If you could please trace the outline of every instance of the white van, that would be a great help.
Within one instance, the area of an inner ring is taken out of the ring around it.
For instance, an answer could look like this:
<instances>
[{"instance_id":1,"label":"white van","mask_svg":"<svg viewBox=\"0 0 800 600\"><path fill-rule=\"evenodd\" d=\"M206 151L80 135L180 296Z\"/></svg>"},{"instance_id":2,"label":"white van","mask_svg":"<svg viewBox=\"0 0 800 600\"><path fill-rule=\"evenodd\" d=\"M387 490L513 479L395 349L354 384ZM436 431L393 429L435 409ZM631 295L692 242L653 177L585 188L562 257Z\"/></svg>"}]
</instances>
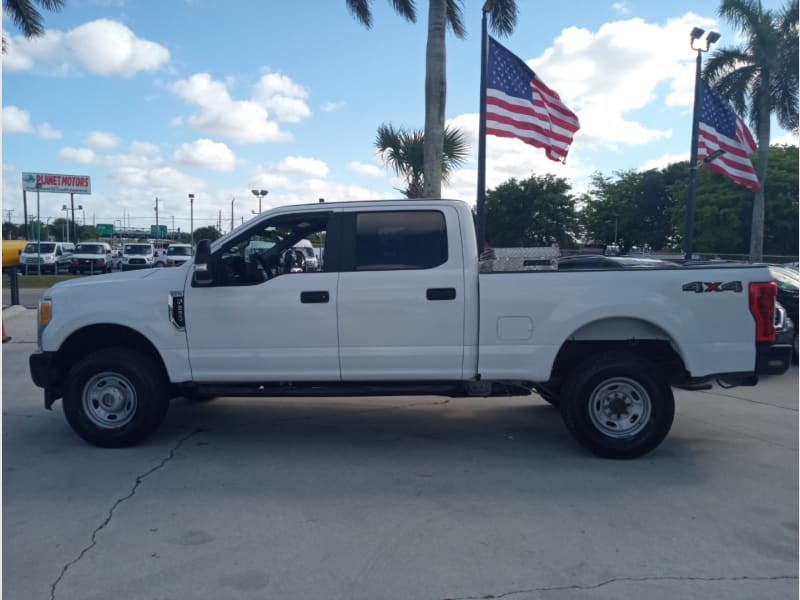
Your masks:
<instances>
[{"instance_id":1,"label":"white van","mask_svg":"<svg viewBox=\"0 0 800 600\"><path fill-rule=\"evenodd\" d=\"M154 245L149 243L124 243L122 251L122 259L121 268L123 271L146 268L152 268L154 263Z\"/></svg>"},{"instance_id":2,"label":"white van","mask_svg":"<svg viewBox=\"0 0 800 600\"><path fill-rule=\"evenodd\" d=\"M41 242L33 241L26 244L20 256L20 267L23 273L35 273L38 271L50 273L68 272L71 264L71 252L64 248L63 242Z\"/></svg>"},{"instance_id":3,"label":"white van","mask_svg":"<svg viewBox=\"0 0 800 600\"><path fill-rule=\"evenodd\" d=\"M108 243L100 242L82 242L77 245L72 257L70 269L70 273L90 273L90 274L111 272L111 248Z\"/></svg>"},{"instance_id":4,"label":"white van","mask_svg":"<svg viewBox=\"0 0 800 600\"><path fill-rule=\"evenodd\" d=\"M301 239L292 247L302 251L305 258L305 270L308 272L318 271L320 266L320 262L313 246L310 241L306 239Z\"/></svg>"}]
</instances>

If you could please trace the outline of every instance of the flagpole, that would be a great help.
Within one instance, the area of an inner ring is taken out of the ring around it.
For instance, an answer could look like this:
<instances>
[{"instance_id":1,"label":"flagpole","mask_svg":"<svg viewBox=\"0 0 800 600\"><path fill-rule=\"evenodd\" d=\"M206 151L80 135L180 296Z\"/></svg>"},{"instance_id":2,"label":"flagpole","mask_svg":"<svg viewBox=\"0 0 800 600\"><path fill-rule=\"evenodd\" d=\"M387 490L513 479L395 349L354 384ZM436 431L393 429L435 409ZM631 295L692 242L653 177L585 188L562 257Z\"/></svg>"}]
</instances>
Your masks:
<instances>
[{"instance_id":1,"label":"flagpole","mask_svg":"<svg viewBox=\"0 0 800 600\"><path fill-rule=\"evenodd\" d=\"M693 116L691 138L689 176L685 222L684 249L684 256L685 260L691 260L692 256L694 231L694 223L696 203L696 182L698 154L698 139L700 96L701 62L701 51L697 50L695 82Z\"/></svg>"},{"instance_id":2,"label":"flagpole","mask_svg":"<svg viewBox=\"0 0 800 600\"><path fill-rule=\"evenodd\" d=\"M477 205L476 234L478 250L479 257L484 250L486 231L486 186L485 182L486 160L486 84L487 62L487 5L485 4L482 10L481 35L481 63L480 86L480 105L478 151Z\"/></svg>"}]
</instances>

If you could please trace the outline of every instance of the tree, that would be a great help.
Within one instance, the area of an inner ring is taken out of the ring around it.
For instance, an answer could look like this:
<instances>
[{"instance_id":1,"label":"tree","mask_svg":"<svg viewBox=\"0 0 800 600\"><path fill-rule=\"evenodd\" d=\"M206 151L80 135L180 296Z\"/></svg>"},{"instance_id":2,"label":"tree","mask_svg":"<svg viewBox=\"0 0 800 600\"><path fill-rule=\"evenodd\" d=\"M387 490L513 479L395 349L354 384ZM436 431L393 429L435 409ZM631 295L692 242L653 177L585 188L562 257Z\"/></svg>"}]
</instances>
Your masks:
<instances>
[{"instance_id":1,"label":"tree","mask_svg":"<svg viewBox=\"0 0 800 600\"><path fill-rule=\"evenodd\" d=\"M392 168L396 174L406 179L407 186L405 190L399 190L408 198L424 198L424 134L422 130L409 131L383 123L378 129L375 144L385 165ZM446 127L444 131L444 141L441 159L441 178L446 182L454 170L463 165L468 157L469 147L462 131L456 128Z\"/></svg>"},{"instance_id":2,"label":"tree","mask_svg":"<svg viewBox=\"0 0 800 600\"><path fill-rule=\"evenodd\" d=\"M466 36L462 14L462 0L429 0L428 29L426 53L425 106L424 148L423 166L424 197L441 198L442 168L445 135L446 81L446 47L445 40L447 26L459 39ZM508 35L516 25L517 9L516 0L486 0L483 7L489 18L490 29L497 35ZM347 6L357 20L367 28L371 27L371 0L346 0ZM396 12L411 22L416 22L416 10L413 0L390 0Z\"/></svg>"},{"instance_id":3,"label":"tree","mask_svg":"<svg viewBox=\"0 0 800 600\"><path fill-rule=\"evenodd\" d=\"M4 0L3 11L22 32L26 38L38 37L44 34L44 29L42 16L35 6L37 4L47 11L58 12L64 5L64 0ZM2 52L6 53L6 40L4 35L2 41Z\"/></svg>"},{"instance_id":4,"label":"tree","mask_svg":"<svg viewBox=\"0 0 800 600\"><path fill-rule=\"evenodd\" d=\"M521 181L512 178L487 193L487 207L486 239L493 247L516 247L549 246L555 243L562 247L573 247L580 232L575 206L576 202L568 182L549 173L543 176L533 176Z\"/></svg>"},{"instance_id":5,"label":"tree","mask_svg":"<svg viewBox=\"0 0 800 600\"><path fill-rule=\"evenodd\" d=\"M208 239L209 241L213 241L221 237L221 233L219 231L216 227L212 225L213 226L206 226L195 229L194 234L194 238L196 242L203 239Z\"/></svg>"},{"instance_id":6,"label":"tree","mask_svg":"<svg viewBox=\"0 0 800 600\"><path fill-rule=\"evenodd\" d=\"M716 90L731 101L739 114L746 114L758 140L758 157L757 174L761 187L753 196L750 242L750 261L761 261L763 256L765 191L770 135L770 118L774 114L782 127L791 130L798 130L798 0L789 0L780 13L763 9L760 0L723 0L718 14L737 28L744 41L742 46L722 48L714 52L704 67L704 75Z\"/></svg>"}]
</instances>

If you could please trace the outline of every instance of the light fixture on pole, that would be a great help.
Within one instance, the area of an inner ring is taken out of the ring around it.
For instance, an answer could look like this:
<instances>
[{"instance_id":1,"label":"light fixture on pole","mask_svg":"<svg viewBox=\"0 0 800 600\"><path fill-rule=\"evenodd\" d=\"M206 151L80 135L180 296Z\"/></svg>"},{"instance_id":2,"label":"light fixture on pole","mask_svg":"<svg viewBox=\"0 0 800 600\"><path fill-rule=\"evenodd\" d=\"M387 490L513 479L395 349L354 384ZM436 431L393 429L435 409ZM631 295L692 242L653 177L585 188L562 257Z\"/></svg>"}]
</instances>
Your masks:
<instances>
[{"instance_id":1,"label":"light fixture on pole","mask_svg":"<svg viewBox=\"0 0 800 600\"><path fill-rule=\"evenodd\" d=\"M66 226L61 229L66 231L66 235L65 237L62 232L62 238L66 237L64 241L68 242L70 241L69 230L69 207L65 204L63 204L61 210L65 212L65 220Z\"/></svg>"},{"instance_id":2,"label":"light fixture on pole","mask_svg":"<svg viewBox=\"0 0 800 600\"><path fill-rule=\"evenodd\" d=\"M262 213L262 201L265 196L269 193L268 190L261 190L251 189L251 193L259 199L259 203L258 214Z\"/></svg>"},{"instance_id":3,"label":"light fixture on pole","mask_svg":"<svg viewBox=\"0 0 800 600\"><path fill-rule=\"evenodd\" d=\"M190 203L190 243L193 249L194 245L194 237L193 216L193 207L194 197L195 197L193 193L189 193L188 196Z\"/></svg>"},{"instance_id":4,"label":"light fixture on pole","mask_svg":"<svg viewBox=\"0 0 800 600\"><path fill-rule=\"evenodd\" d=\"M684 258L690 261L692 257L696 200L696 182L698 151L698 140L700 97L700 90L702 54L710 49L711 45L720 39L720 34L713 31L708 32L705 37L705 49L699 44L696 48L695 43L705 34L705 30L695 26L690 33L690 47L697 52L696 62L693 116L691 136L690 161L685 224L685 233L683 242Z\"/></svg>"}]
</instances>

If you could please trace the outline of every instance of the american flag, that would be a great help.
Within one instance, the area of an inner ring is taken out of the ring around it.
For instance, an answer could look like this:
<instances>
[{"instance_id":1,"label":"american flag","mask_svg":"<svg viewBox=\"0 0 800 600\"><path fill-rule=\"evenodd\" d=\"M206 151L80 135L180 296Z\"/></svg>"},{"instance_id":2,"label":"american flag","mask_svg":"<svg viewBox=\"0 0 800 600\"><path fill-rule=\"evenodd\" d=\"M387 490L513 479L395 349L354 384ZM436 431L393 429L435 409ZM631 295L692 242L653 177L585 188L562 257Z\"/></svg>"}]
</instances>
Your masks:
<instances>
[{"instance_id":1,"label":"american flag","mask_svg":"<svg viewBox=\"0 0 800 600\"><path fill-rule=\"evenodd\" d=\"M702 159L708 168L723 175L755 192L761 187L749 156L756 151L757 146L746 124L734 111L729 102L712 90L705 80L701 80L698 140L698 160Z\"/></svg>"},{"instance_id":2,"label":"american flag","mask_svg":"<svg viewBox=\"0 0 800 600\"><path fill-rule=\"evenodd\" d=\"M489 36L486 102L486 132L496 136L517 138L532 146L545 149L547 157L555 161L565 161L574 134L580 127L578 117L562 103L558 94L546 86L538 76L524 62Z\"/></svg>"}]
</instances>

